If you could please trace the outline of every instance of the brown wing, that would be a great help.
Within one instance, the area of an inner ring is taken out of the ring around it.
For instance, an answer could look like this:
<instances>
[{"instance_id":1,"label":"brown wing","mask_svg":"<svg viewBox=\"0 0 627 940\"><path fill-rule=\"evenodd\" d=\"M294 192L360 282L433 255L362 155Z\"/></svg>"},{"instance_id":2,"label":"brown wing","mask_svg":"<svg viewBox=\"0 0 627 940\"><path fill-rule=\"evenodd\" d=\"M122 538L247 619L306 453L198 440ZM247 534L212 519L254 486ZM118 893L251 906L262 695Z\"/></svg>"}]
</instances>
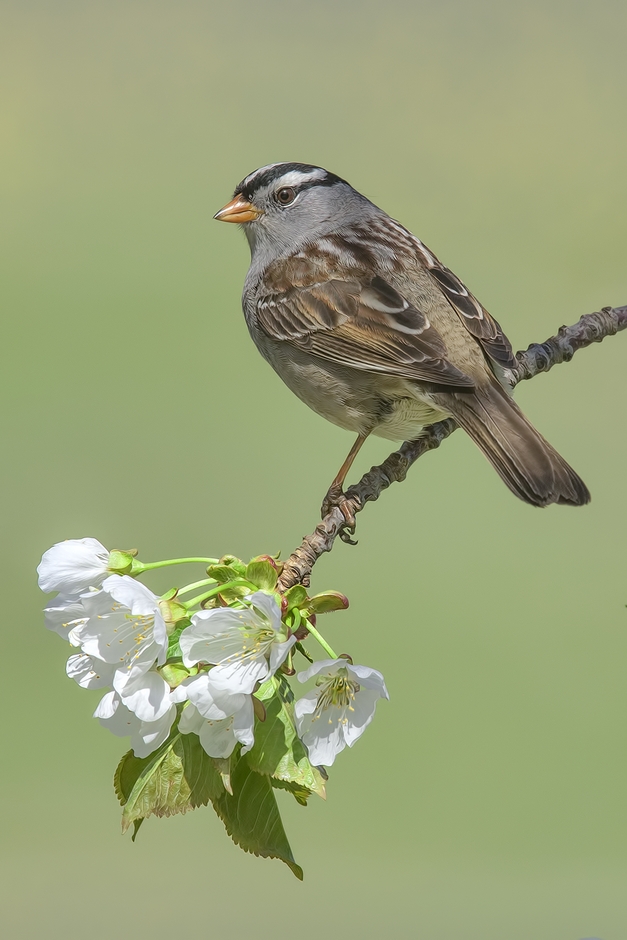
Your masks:
<instances>
[{"instance_id":1,"label":"brown wing","mask_svg":"<svg viewBox=\"0 0 627 940\"><path fill-rule=\"evenodd\" d=\"M329 361L364 371L376 372L455 387L473 387L475 381L447 361L445 344L426 316L406 301L399 293L379 276L365 280L357 275L351 280L332 279L318 282L314 278L321 273L299 261L298 265L267 272L266 282L275 289L258 300L257 311L259 325L270 338L283 341Z\"/></svg>"},{"instance_id":2,"label":"brown wing","mask_svg":"<svg viewBox=\"0 0 627 940\"><path fill-rule=\"evenodd\" d=\"M420 243L421 250L426 260L429 273L470 333L477 338L487 356L503 368L515 368L516 362L511 344L498 323L468 290L462 282L450 269L446 268L432 252Z\"/></svg>"}]
</instances>

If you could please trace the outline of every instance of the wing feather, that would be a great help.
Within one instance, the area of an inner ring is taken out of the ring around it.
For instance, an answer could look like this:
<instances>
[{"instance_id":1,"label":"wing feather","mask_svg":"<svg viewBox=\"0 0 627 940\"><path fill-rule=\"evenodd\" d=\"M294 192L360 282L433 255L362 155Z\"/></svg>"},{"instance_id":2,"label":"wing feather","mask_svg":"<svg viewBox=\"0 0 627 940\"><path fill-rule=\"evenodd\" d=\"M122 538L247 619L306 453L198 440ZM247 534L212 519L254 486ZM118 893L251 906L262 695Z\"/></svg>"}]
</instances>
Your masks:
<instances>
[{"instance_id":1,"label":"wing feather","mask_svg":"<svg viewBox=\"0 0 627 940\"><path fill-rule=\"evenodd\" d=\"M315 279L321 275L312 264L308 272L300 258L294 270L275 270L266 273L266 283L272 286L272 291L257 301L258 326L272 339L286 342L329 361L361 370L381 373L448 386L473 388L474 380L447 360L445 344L424 313L409 303L390 285L379 276L367 278L356 275L347 281L337 278L321 281Z\"/></svg>"}]
</instances>

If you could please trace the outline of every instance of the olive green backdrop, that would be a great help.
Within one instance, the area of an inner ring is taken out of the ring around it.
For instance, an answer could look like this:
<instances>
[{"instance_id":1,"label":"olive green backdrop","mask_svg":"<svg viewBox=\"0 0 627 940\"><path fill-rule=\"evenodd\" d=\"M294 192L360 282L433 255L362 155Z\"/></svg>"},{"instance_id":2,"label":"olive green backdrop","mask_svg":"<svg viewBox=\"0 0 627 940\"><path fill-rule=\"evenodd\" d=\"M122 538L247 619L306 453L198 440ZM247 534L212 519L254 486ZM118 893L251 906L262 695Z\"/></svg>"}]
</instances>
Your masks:
<instances>
[{"instance_id":1,"label":"olive green backdrop","mask_svg":"<svg viewBox=\"0 0 627 940\"><path fill-rule=\"evenodd\" d=\"M90 717L100 694L84 692L64 677L64 643L44 630L34 570L43 549L66 537L98 536L108 547L138 546L145 560L182 554L288 552L316 522L320 500L352 440L294 399L257 354L246 332L238 301L249 253L240 232L210 220L246 172L280 159L320 163L340 174L420 235L497 316L519 349L602 305L627 303L627 93L624 61L627 9L622 2L292 2L38 2L2 0L1 10L2 244L2 737L3 933L12 938L176 937L190 930L203 936L388 937L433 940L620 940L627 937L627 577L626 336L617 337L518 390L518 399L535 423L583 475L594 496L586 510L533 510L513 498L469 441L459 434L360 517L358 548L339 545L316 568L314 586L347 592L352 608L325 621L331 642L385 673L391 695L362 741L333 767L328 800L303 808L281 799L294 852L306 871L303 886L278 862L254 859L233 847L210 810L146 823L135 846L121 837L111 775L124 746ZM387 455L385 441L364 447L358 471Z\"/></svg>"}]
</instances>

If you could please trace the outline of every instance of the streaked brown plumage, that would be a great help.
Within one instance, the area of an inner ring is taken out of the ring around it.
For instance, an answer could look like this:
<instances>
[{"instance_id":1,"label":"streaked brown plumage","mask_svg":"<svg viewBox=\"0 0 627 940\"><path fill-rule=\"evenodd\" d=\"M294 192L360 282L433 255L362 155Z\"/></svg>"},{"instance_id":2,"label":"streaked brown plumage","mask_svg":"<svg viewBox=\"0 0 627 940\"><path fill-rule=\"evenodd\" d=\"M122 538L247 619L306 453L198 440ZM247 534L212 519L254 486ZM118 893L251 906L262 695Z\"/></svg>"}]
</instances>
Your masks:
<instances>
[{"instance_id":1,"label":"streaked brown plumage","mask_svg":"<svg viewBox=\"0 0 627 940\"><path fill-rule=\"evenodd\" d=\"M542 507L554 502L581 506L589 500L588 490L575 472L527 420L508 393L508 372L515 364L511 345L496 321L453 274L417 238L341 180L319 168L298 164L278 164L255 172L239 185L234 198L217 216L243 223L253 253L242 299L251 335L262 354L299 398L330 421L357 434L359 438L333 484L337 495L358 448L370 433L397 441L418 438L424 426L452 415L477 444L511 490L528 503Z\"/></svg>"}]
</instances>

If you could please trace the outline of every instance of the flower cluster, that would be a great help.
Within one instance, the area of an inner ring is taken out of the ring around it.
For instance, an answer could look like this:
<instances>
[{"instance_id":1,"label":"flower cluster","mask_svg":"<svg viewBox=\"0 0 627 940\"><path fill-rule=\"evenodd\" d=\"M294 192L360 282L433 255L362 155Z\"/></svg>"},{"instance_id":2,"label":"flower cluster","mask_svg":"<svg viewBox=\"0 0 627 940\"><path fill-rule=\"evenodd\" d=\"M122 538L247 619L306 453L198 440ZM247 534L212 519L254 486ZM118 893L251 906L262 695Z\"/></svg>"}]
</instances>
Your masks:
<instances>
[{"instance_id":1,"label":"flower cluster","mask_svg":"<svg viewBox=\"0 0 627 940\"><path fill-rule=\"evenodd\" d=\"M316 615L348 606L345 596L331 591L311 597L300 584L280 594L276 586L281 567L275 559L263 555L246 564L231 555L219 559L189 558L142 564L134 552L109 551L94 538L59 542L45 553L38 569L41 590L59 593L45 606L45 625L68 641L75 650L67 661L66 673L82 688L106 690L93 715L116 736L130 736L132 752L124 756L116 773L116 791L123 805L123 828L133 823L136 830L147 815L180 812L211 800L235 841L252 852L279 856L302 878L285 837L277 843L276 833L282 831L271 787L290 790L300 803L314 792L324 797L325 766L331 766L340 752L356 742L373 719L378 698L389 697L381 674L372 668L353 664L348 656L337 656L316 628ZM151 570L185 562L203 562L207 577L158 596L136 578ZM288 679L296 674L292 659L300 654L312 664L296 676L300 684L315 679L315 685L296 700ZM329 658L314 662L302 642L309 634L320 643ZM249 803L254 824L251 829L244 810ZM184 600L200 588L202 593ZM146 790L147 776L154 781Z\"/></svg>"},{"instance_id":2,"label":"flower cluster","mask_svg":"<svg viewBox=\"0 0 627 940\"><path fill-rule=\"evenodd\" d=\"M84 689L110 688L95 710L95 717L115 735L130 735L133 751L139 758L149 755L166 740L179 713L178 728L182 734L196 733L206 754L214 758L229 757L239 742L242 755L253 747L255 736L255 715L261 712L254 700L256 691L282 668L297 642L296 632L284 621L278 595L246 585L228 599L227 585L222 584L221 605L207 609L189 610L197 601L171 604L173 592L160 598L129 574L111 574L111 558L122 558L127 566L134 553L110 552L96 539L86 538L58 543L45 553L38 569L41 590L60 592L45 608L45 624L81 651L69 657L66 673ZM316 686L295 703L295 725L314 765L332 765L338 752L354 743L372 720L378 698L388 696L382 675L375 670L335 656L312 665L296 677L303 683L316 676ZM166 664L178 662L182 666L173 673ZM140 573L156 565L137 565ZM179 616L167 616L176 605ZM169 637L176 631L174 651ZM206 594L217 595L215 587ZM306 625L317 635L312 623Z\"/></svg>"}]
</instances>

